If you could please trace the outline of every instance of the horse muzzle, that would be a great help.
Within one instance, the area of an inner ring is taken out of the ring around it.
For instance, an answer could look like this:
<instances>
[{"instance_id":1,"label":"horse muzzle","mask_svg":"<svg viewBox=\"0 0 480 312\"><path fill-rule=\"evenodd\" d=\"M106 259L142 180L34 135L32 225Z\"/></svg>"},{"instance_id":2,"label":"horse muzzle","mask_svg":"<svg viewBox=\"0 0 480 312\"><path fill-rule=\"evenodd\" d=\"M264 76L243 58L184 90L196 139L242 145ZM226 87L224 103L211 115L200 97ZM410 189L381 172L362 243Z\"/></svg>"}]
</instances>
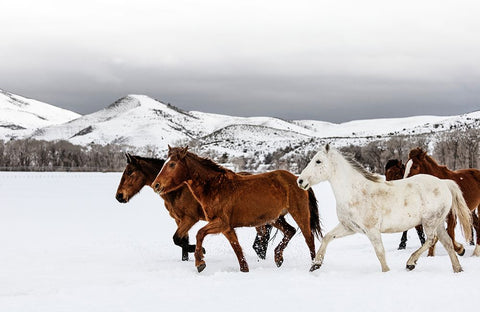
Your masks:
<instances>
[{"instance_id":1,"label":"horse muzzle","mask_svg":"<svg viewBox=\"0 0 480 312\"><path fill-rule=\"evenodd\" d=\"M118 202L122 203L126 203L128 202L127 197L126 199L123 195L123 193L117 193L115 197L116 198Z\"/></svg>"},{"instance_id":2,"label":"horse muzzle","mask_svg":"<svg viewBox=\"0 0 480 312\"><path fill-rule=\"evenodd\" d=\"M159 194L162 195L165 189L165 188L158 183L155 183L153 186L154 191Z\"/></svg>"},{"instance_id":3,"label":"horse muzzle","mask_svg":"<svg viewBox=\"0 0 480 312\"><path fill-rule=\"evenodd\" d=\"M309 183L308 183L302 179L300 177L298 180L297 178L297 183L299 187L300 188L304 190L306 190L310 187Z\"/></svg>"}]
</instances>

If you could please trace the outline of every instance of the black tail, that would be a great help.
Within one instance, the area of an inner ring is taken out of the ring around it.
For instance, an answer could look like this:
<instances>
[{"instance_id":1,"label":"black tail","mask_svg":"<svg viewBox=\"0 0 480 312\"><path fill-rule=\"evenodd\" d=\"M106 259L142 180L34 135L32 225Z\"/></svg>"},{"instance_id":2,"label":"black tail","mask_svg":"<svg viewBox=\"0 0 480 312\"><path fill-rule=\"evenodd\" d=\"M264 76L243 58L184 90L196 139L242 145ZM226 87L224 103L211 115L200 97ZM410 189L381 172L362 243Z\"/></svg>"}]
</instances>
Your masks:
<instances>
[{"instance_id":1,"label":"black tail","mask_svg":"<svg viewBox=\"0 0 480 312\"><path fill-rule=\"evenodd\" d=\"M310 215L310 225L312 233L318 238L323 236L319 214L317 202L315 195L311 187L308 190L309 203Z\"/></svg>"}]
</instances>

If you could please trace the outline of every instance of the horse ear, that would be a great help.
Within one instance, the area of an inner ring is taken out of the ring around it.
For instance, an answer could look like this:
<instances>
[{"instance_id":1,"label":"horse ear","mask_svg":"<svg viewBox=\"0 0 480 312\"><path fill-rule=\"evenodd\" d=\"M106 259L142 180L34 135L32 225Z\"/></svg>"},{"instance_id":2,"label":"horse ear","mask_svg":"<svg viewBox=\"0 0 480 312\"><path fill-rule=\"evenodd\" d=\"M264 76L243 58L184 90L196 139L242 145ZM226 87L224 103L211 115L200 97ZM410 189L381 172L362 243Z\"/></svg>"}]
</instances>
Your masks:
<instances>
[{"instance_id":1,"label":"horse ear","mask_svg":"<svg viewBox=\"0 0 480 312\"><path fill-rule=\"evenodd\" d=\"M129 153L125 153L126 159L127 159L127 163L131 163L131 155Z\"/></svg>"},{"instance_id":2,"label":"horse ear","mask_svg":"<svg viewBox=\"0 0 480 312\"><path fill-rule=\"evenodd\" d=\"M172 148L169 144L168 146L168 150L169 152L173 149Z\"/></svg>"},{"instance_id":3,"label":"horse ear","mask_svg":"<svg viewBox=\"0 0 480 312\"><path fill-rule=\"evenodd\" d=\"M184 158L187 154L188 150L188 146L187 146L183 148L182 149L180 153L181 158Z\"/></svg>"},{"instance_id":4,"label":"horse ear","mask_svg":"<svg viewBox=\"0 0 480 312\"><path fill-rule=\"evenodd\" d=\"M427 152L426 151L422 151L422 153L420 155L420 159L423 160L424 160L427 154Z\"/></svg>"}]
</instances>

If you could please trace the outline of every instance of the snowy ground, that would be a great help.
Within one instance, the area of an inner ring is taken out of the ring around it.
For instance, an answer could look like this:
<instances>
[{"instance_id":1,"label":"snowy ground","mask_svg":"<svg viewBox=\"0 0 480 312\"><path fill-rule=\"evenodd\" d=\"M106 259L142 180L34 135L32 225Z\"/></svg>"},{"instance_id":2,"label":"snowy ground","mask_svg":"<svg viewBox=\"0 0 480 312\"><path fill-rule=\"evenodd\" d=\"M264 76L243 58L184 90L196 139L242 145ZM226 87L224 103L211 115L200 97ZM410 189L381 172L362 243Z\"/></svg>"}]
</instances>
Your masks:
<instances>
[{"instance_id":1,"label":"snowy ground","mask_svg":"<svg viewBox=\"0 0 480 312\"><path fill-rule=\"evenodd\" d=\"M113 198L121 175L115 173L0 173L0 247L0 311L210 311L285 311L293 309L300 311L314 310L323 311L424 311L471 310L477 307L478 285L480 278L480 259L471 257L473 246L467 246L466 256L460 259L465 272L454 274L444 249L439 245L436 258L421 257L414 272L405 271L406 260L419 243L414 230L409 233L409 243L406 251L397 251L400 234L383 236L390 272L382 273L372 248L366 237L358 235L334 241L327 251L325 263L320 270L309 274L310 260L302 235L296 235L285 252L285 263L278 269L273 262L273 244L278 244L280 235L270 244L267 261L258 261L251 247L254 236L254 229L238 229L238 235L250 266L250 273L240 273L234 253L223 236L208 236L205 241L207 269L201 274L197 273L192 260L185 262L180 261L181 251L171 240L176 225L167 213L160 198L147 187L128 204L120 204ZM336 223L334 202L328 183L315 187L324 226L330 230ZM201 223L189 233L194 237Z\"/></svg>"}]
</instances>

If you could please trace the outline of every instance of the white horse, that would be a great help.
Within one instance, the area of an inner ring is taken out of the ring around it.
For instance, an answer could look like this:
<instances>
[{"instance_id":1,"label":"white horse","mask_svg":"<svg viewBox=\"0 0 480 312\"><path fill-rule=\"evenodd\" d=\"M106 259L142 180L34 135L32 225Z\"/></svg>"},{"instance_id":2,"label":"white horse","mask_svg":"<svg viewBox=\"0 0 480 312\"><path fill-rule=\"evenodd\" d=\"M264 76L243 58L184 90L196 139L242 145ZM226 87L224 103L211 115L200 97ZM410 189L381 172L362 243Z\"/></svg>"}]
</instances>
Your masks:
<instances>
[{"instance_id":1,"label":"white horse","mask_svg":"<svg viewBox=\"0 0 480 312\"><path fill-rule=\"evenodd\" d=\"M450 211L459 218L465 238L469 240L471 236L471 215L460 190L457 184L451 180L442 180L430 175L418 175L405 179L386 182L380 176L369 173L354 160L344 156L336 150L326 145L315 155L307 166L302 172L297 181L300 188L307 189L313 185L325 180L329 180L335 196L337 215L340 223L324 237L310 270L314 271L320 267L323 261L327 246L331 240L357 233L365 233L373 245L383 272L390 271L385 259L385 253L380 233L389 233L402 232L422 223L427 238L426 242L410 256L406 266L408 270L414 269L417 261L422 253L432 245L437 237L443 245L449 254L454 272L461 272L462 268L454 251L452 242L444 227L445 218Z\"/></svg>"}]
</instances>

